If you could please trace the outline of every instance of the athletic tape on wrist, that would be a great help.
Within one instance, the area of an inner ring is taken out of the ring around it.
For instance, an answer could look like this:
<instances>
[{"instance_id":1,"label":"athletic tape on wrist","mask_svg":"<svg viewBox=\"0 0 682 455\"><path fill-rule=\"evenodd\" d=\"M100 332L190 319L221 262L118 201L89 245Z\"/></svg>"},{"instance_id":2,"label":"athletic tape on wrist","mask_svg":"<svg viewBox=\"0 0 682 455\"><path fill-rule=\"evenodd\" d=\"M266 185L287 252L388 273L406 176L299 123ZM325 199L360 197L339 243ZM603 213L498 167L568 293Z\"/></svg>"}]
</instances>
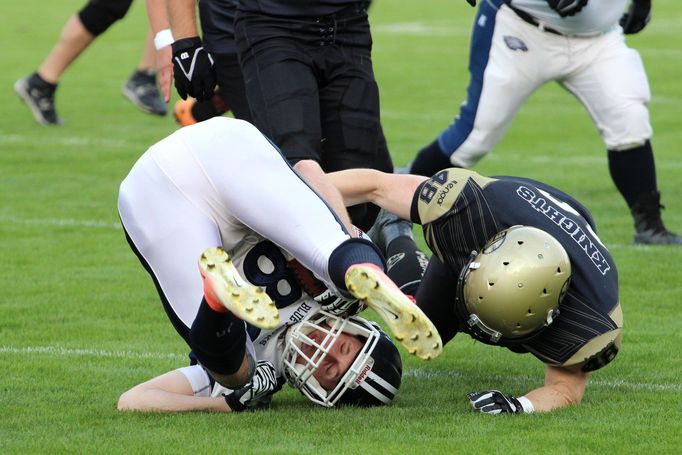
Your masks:
<instances>
[{"instance_id":1,"label":"athletic tape on wrist","mask_svg":"<svg viewBox=\"0 0 682 455\"><path fill-rule=\"evenodd\" d=\"M154 38L154 42L156 50L159 50L164 47L171 45L174 41L171 30L169 29L165 29L160 31L156 34Z\"/></svg>"},{"instance_id":2,"label":"athletic tape on wrist","mask_svg":"<svg viewBox=\"0 0 682 455\"><path fill-rule=\"evenodd\" d=\"M533 413L534 411L534 407L532 403L529 399L524 396L522 396L518 398L518 400L521 405L523 409L524 413Z\"/></svg>"}]
</instances>

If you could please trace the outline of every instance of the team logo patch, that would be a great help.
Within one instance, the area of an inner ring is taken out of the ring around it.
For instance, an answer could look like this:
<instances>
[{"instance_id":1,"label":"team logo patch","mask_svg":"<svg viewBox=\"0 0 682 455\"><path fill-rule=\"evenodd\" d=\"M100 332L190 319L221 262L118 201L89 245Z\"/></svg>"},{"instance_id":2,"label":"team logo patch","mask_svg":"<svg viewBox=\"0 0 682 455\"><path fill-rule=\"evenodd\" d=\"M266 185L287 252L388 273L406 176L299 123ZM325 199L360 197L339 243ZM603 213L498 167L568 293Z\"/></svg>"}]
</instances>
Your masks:
<instances>
[{"instance_id":1,"label":"team logo patch","mask_svg":"<svg viewBox=\"0 0 682 455\"><path fill-rule=\"evenodd\" d=\"M504 40L508 48L514 51L519 50L524 52L528 52L528 48L522 40L518 38L513 36L505 35Z\"/></svg>"}]
</instances>

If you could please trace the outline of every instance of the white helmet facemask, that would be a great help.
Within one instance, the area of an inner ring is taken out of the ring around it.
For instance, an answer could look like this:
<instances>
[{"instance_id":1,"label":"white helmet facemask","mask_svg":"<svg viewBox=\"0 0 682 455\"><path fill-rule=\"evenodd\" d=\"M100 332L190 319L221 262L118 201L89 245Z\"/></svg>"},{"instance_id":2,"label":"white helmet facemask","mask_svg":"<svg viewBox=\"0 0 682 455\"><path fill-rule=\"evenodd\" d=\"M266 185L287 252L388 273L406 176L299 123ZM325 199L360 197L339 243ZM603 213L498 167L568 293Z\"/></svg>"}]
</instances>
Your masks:
<instances>
[{"instance_id":1,"label":"white helmet facemask","mask_svg":"<svg viewBox=\"0 0 682 455\"><path fill-rule=\"evenodd\" d=\"M351 395L356 388L364 389L358 404L385 404L393 399L400 384L401 364L397 367L398 372L397 385L393 374L391 378L392 384L382 378L373 370L377 345L384 337L387 342L392 344L377 325L356 316L342 318L321 310L307 316L301 321L290 328L286 335L283 359L284 372L290 385L298 389L308 398L315 403L327 407L333 407L347 392ZM365 341L352 364L343 375L336 386L330 391L325 390L313 376L337 341L342 333L356 336ZM324 338L318 342L309 336L314 330L324 334ZM304 346L315 348L304 350ZM357 399L359 394L354 394Z\"/></svg>"}]
</instances>

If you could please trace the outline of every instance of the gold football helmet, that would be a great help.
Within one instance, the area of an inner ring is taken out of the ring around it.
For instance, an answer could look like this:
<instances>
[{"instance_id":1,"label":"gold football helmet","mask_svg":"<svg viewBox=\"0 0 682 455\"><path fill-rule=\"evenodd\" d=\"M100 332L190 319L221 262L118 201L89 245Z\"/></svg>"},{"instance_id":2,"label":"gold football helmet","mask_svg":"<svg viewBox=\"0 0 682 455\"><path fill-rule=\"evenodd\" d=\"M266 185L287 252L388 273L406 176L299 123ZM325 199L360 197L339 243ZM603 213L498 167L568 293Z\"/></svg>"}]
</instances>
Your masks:
<instances>
[{"instance_id":1,"label":"gold football helmet","mask_svg":"<svg viewBox=\"0 0 682 455\"><path fill-rule=\"evenodd\" d=\"M542 230L528 226L516 225L499 232L489 240L480 253L472 252L472 258L462 271L458 284L458 313L464 317L473 337L488 343L519 343L529 339L551 323L559 313L559 306L569 285L571 274L571 265L568 255L563 247L553 236Z\"/></svg>"}]
</instances>

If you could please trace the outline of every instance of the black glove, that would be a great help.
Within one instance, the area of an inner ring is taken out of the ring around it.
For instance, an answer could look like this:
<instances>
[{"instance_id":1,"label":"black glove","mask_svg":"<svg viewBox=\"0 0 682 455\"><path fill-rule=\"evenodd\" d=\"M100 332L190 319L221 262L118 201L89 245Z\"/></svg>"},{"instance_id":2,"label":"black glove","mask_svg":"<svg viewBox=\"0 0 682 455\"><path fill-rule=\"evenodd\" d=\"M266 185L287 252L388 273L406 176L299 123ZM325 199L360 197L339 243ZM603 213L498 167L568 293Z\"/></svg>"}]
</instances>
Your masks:
<instances>
[{"instance_id":1,"label":"black glove","mask_svg":"<svg viewBox=\"0 0 682 455\"><path fill-rule=\"evenodd\" d=\"M216 73L213 60L209 53L202 47L202 43L199 37L194 37L177 40L172 44L173 58L173 72L176 90L182 99L186 99L188 95L200 100L207 100L212 97L216 84Z\"/></svg>"},{"instance_id":2,"label":"black glove","mask_svg":"<svg viewBox=\"0 0 682 455\"><path fill-rule=\"evenodd\" d=\"M260 406L269 404L272 394L278 389L278 383L274 366L268 361L260 360L257 364L252 380L245 386L228 394L223 394L225 400L233 412L239 412Z\"/></svg>"},{"instance_id":3,"label":"black glove","mask_svg":"<svg viewBox=\"0 0 682 455\"><path fill-rule=\"evenodd\" d=\"M551 8L555 10L561 17L573 16L579 12L585 7L589 0L547 0L547 2Z\"/></svg>"},{"instance_id":4,"label":"black glove","mask_svg":"<svg viewBox=\"0 0 682 455\"><path fill-rule=\"evenodd\" d=\"M639 32L649 23L651 16L651 0L633 0L629 7L628 12L623 15L620 20L620 24L625 34L634 34Z\"/></svg>"},{"instance_id":5,"label":"black glove","mask_svg":"<svg viewBox=\"0 0 682 455\"><path fill-rule=\"evenodd\" d=\"M513 414L525 412L522 405L516 397L508 395L496 390L489 390L491 391L477 392L472 392L467 395L474 409L475 410L484 413L494 414L509 413Z\"/></svg>"},{"instance_id":6,"label":"black glove","mask_svg":"<svg viewBox=\"0 0 682 455\"><path fill-rule=\"evenodd\" d=\"M476 6L476 0L467 0L468 3L472 6Z\"/></svg>"},{"instance_id":7,"label":"black glove","mask_svg":"<svg viewBox=\"0 0 682 455\"><path fill-rule=\"evenodd\" d=\"M322 310L337 316L349 316L357 314L364 309L364 305L356 299L348 299L338 296L330 290L326 289L325 291L312 298L320 304Z\"/></svg>"}]
</instances>

